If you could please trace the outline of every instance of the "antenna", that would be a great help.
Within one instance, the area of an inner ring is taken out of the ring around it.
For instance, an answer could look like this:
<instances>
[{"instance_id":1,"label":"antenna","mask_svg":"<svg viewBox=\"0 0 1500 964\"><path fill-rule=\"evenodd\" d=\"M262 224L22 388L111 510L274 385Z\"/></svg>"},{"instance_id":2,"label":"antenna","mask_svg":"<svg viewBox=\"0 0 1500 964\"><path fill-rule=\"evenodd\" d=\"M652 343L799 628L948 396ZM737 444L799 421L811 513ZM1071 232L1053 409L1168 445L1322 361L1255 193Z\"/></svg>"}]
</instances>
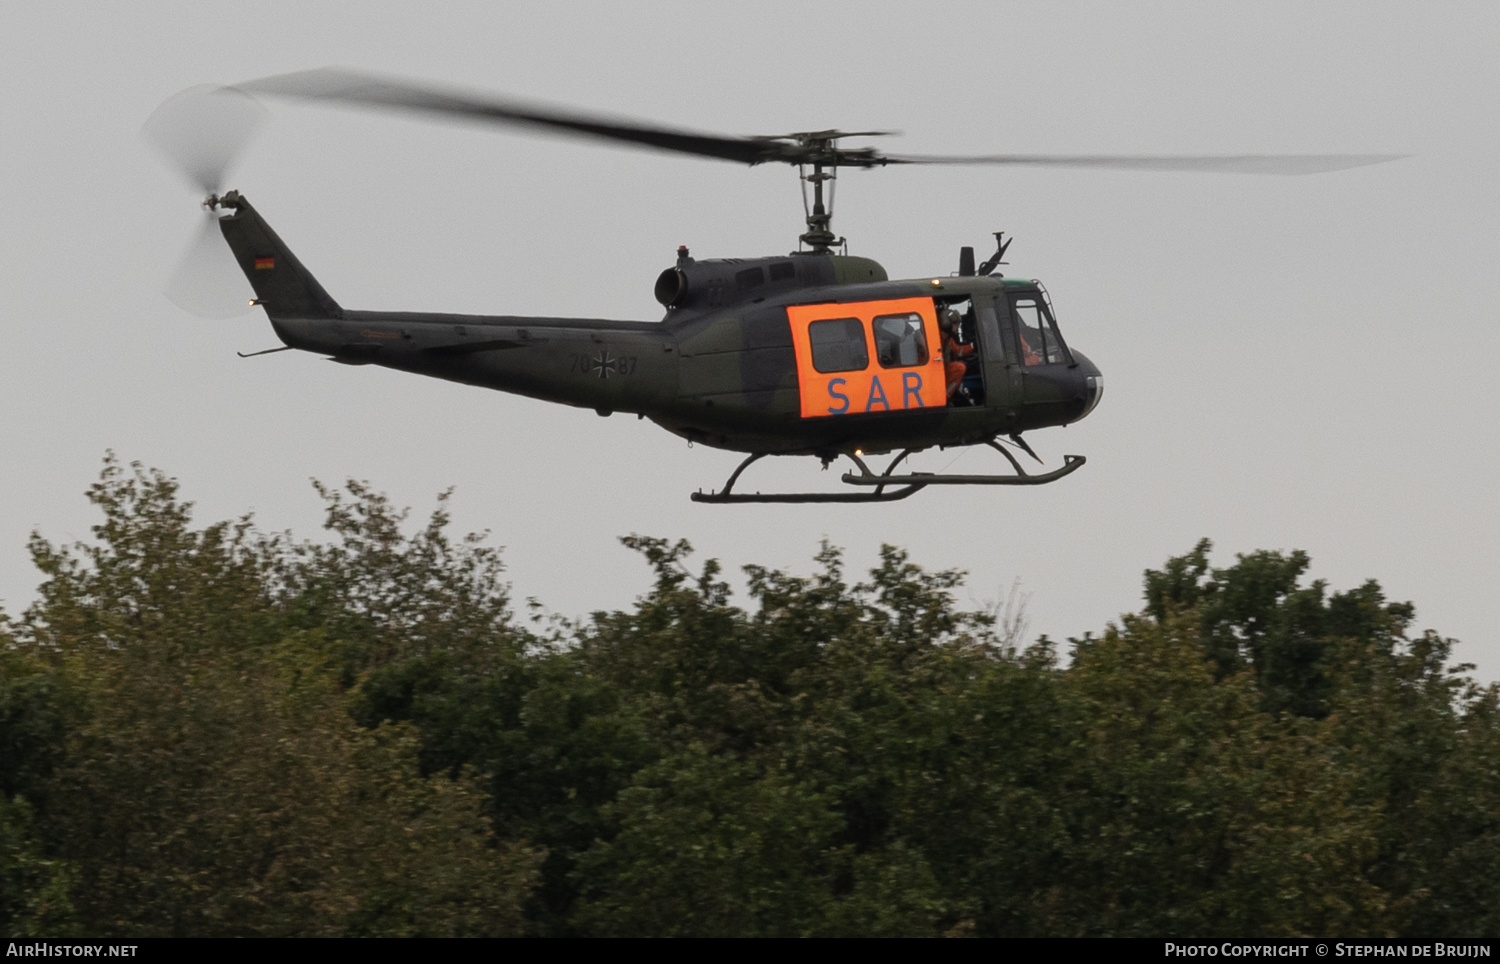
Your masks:
<instances>
[{"instance_id":1,"label":"antenna","mask_svg":"<svg viewBox=\"0 0 1500 964\"><path fill-rule=\"evenodd\" d=\"M978 268L978 275L989 275L993 273L995 268L1003 264L1009 264L1002 260L1011 243L1015 239L1004 240L1004 231L994 232L997 246L997 251Z\"/></svg>"}]
</instances>

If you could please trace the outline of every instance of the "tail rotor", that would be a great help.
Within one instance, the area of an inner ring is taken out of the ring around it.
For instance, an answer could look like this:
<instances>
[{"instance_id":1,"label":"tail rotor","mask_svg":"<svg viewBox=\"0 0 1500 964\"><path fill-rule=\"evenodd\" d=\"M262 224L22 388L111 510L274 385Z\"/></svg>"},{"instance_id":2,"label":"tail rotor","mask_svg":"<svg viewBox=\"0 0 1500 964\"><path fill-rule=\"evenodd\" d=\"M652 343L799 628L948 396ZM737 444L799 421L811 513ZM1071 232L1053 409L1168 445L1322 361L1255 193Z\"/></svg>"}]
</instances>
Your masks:
<instances>
[{"instance_id":1,"label":"tail rotor","mask_svg":"<svg viewBox=\"0 0 1500 964\"><path fill-rule=\"evenodd\" d=\"M168 281L164 292L173 303L199 317L222 319L245 313L250 305L246 281L224 241L218 226L221 210L219 200L227 173L266 120L267 110L251 96L232 88L204 85L187 89L164 102L143 125L140 135L189 183L201 192L202 219L194 237Z\"/></svg>"}]
</instances>

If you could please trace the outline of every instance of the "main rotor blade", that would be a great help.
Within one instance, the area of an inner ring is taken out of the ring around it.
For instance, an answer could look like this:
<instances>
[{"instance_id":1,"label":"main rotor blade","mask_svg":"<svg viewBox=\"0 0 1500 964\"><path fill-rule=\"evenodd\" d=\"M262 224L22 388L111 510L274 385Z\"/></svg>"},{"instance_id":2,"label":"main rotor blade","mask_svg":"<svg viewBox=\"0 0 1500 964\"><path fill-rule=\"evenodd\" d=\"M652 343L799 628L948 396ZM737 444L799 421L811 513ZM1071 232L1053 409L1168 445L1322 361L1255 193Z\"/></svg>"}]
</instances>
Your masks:
<instances>
[{"instance_id":1,"label":"main rotor blade","mask_svg":"<svg viewBox=\"0 0 1500 964\"><path fill-rule=\"evenodd\" d=\"M1336 171L1388 162L1411 156L1402 154L1261 155L1255 154L1233 155L1044 155L1006 154L970 156L918 155L887 155L882 160L891 164L995 165L1069 167L1152 171L1211 172L1288 175L1301 175Z\"/></svg>"},{"instance_id":2,"label":"main rotor blade","mask_svg":"<svg viewBox=\"0 0 1500 964\"><path fill-rule=\"evenodd\" d=\"M1077 167L1157 171L1197 171L1294 175L1328 172L1396 160L1410 155L1375 154L1293 155L1067 155L1012 154L965 156L935 155L886 155L873 148L840 149L833 145L840 137L881 135L880 131L853 132L829 131L762 137L748 137L689 131L648 122L592 114L574 109L450 91L412 82L335 68L324 68L258 79L237 85L240 91L401 110L471 121L538 128L562 133L628 143L659 150L754 164L769 162L830 164L865 167L896 164L989 165Z\"/></svg>"},{"instance_id":3,"label":"main rotor blade","mask_svg":"<svg viewBox=\"0 0 1500 964\"><path fill-rule=\"evenodd\" d=\"M334 68L324 68L257 79L235 86L246 92L396 109L497 124L538 127L577 135L630 143L661 150L753 164L786 159L783 143L770 138L751 138L687 131L644 122L594 115L569 108L524 103L490 96L482 97L441 90L433 87Z\"/></svg>"},{"instance_id":4,"label":"main rotor blade","mask_svg":"<svg viewBox=\"0 0 1500 964\"><path fill-rule=\"evenodd\" d=\"M185 90L163 102L142 126L140 135L205 194L220 192L227 171L264 122L268 114L264 106L242 91L211 85L202 85Z\"/></svg>"}]
</instances>

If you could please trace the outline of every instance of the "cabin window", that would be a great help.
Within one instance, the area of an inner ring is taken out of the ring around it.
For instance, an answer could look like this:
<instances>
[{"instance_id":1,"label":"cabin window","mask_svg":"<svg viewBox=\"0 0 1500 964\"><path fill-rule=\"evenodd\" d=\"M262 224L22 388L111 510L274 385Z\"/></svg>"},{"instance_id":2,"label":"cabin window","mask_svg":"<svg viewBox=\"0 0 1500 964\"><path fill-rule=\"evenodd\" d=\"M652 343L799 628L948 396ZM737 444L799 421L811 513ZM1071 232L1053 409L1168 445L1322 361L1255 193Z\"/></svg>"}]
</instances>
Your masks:
<instances>
[{"instance_id":1,"label":"cabin window","mask_svg":"<svg viewBox=\"0 0 1500 964\"><path fill-rule=\"evenodd\" d=\"M874 340L877 359L883 368L909 367L928 364L929 352L921 314L911 313L876 316L873 321Z\"/></svg>"},{"instance_id":2,"label":"cabin window","mask_svg":"<svg viewBox=\"0 0 1500 964\"><path fill-rule=\"evenodd\" d=\"M795 268L792 262L783 262L770 265L769 270L769 276L771 281L789 280L795 277Z\"/></svg>"},{"instance_id":3,"label":"cabin window","mask_svg":"<svg viewBox=\"0 0 1500 964\"><path fill-rule=\"evenodd\" d=\"M864 326L856 317L812 322L808 327L809 341L814 369L821 374L864 370L868 365L869 358Z\"/></svg>"},{"instance_id":4,"label":"cabin window","mask_svg":"<svg viewBox=\"0 0 1500 964\"><path fill-rule=\"evenodd\" d=\"M1064 363L1068 362L1066 351L1059 337L1054 323L1038 295L1028 294L1011 295L1011 307L1016 320L1021 359L1024 366Z\"/></svg>"}]
</instances>

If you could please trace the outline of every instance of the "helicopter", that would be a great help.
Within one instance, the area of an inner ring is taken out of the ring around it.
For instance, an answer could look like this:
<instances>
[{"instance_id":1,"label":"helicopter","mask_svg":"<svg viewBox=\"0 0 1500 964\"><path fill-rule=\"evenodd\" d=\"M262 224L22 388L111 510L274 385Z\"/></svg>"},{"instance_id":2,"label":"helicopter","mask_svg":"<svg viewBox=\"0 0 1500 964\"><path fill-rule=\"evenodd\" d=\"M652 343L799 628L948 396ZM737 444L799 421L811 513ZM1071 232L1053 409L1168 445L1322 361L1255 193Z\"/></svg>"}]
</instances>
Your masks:
<instances>
[{"instance_id":1,"label":"helicopter","mask_svg":"<svg viewBox=\"0 0 1500 964\"><path fill-rule=\"evenodd\" d=\"M1079 421L1099 406L1104 380L1099 367L1062 337L1044 284L999 273L1011 241L996 231L994 253L977 265L973 247L960 246L957 271L894 281L876 260L847 254L847 241L831 230L838 171L913 164L1027 165L1308 175L1394 160L1405 155L901 155L840 143L887 132L827 130L749 137L704 133L325 67L222 87L193 88L163 103L142 131L205 194L199 249L223 237L283 346L243 357L297 349L351 365L374 365L584 408L602 415L634 414L692 442L746 454L721 489L691 493L692 501L710 503L852 503L897 501L936 485L1047 485L1082 467L1085 457L1067 454L1058 468L1028 474L1012 449L1041 462L1024 433ZM356 310L341 306L310 273L241 192L221 189L227 168L265 117L264 96L400 111L607 141L746 164L779 163L798 167L806 226L796 251L774 257L695 259L685 246L655 280L652 293L666 314L658 322ZM745 492L734 489L747 468L768 455L816 456L825 468L841 457L854 463L838 492ZM933 447L984 446L1001 454L1009 467L990 475L898 471L912 454ZM872 470L865 457L893 454L883 471Z\"/></svg>"}]
</instances>

